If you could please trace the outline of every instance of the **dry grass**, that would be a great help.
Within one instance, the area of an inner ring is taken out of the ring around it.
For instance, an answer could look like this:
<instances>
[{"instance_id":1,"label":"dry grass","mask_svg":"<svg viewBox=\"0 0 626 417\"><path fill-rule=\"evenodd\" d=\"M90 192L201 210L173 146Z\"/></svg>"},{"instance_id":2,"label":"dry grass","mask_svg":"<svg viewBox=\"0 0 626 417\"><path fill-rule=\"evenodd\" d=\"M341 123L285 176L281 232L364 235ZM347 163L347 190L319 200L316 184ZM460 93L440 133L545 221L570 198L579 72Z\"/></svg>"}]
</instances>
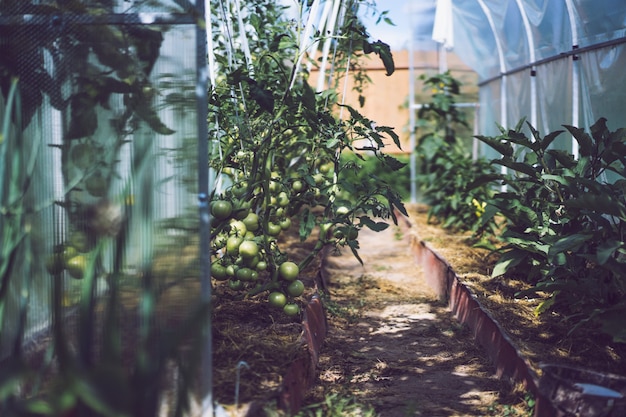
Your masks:
<instances>
[{"instance_id":1,"label":"dry grass","mask_svg":"<svg viewBox=\"0 0 626 417\"><path fill-rule=\"evenodd\" d=\"M554 363L587 368L602 372L608 372L626 375L626 344L615 343L592 327L584 327L568 336L571 327L562 316L555 313L535 314L535 309L543 299L516 298L514 294L529 287L525 282L505 277L492 278L490 274L496 257L485 250L471 247L470 233L459 234L451 232L427 221L427 207L419 205L412 205L408 208L413 231L448 262L467 286L475 293L484 307L488 309L530 361L537 371L539 363Z\"/></svg>"}]
</instances>

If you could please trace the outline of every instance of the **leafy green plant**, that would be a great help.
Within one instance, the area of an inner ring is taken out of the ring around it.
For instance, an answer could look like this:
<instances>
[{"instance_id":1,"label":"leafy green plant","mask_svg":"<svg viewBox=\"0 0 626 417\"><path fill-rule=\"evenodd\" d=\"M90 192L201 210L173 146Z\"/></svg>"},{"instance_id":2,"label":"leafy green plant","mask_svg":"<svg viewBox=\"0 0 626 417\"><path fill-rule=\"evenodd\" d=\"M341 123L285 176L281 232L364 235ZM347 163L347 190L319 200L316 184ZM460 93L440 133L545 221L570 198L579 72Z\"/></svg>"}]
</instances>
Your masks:
<instances>
[{"instance_id":1,"label":"leafy green plant","mask_svg":"<svg viewBox=\"0 0 626 417\"><path fill-rule=\"evenodd\" d=\"M533 284L533 289L520 295L548 294L549 296L537 309L538 314L550 309L560 313L573 324L572 330L583 324L597 325L617 341L626 341L626 335L618 320L626 310L626 246L625 239L626 201L624 193L626 182L626 129L611 131L607 128L606 119L600 118L590 129L590 133L573 126L564 127L578 141L580 155L578 160L564 150L550 148L551 144L564 131L556 131L543 136L528 123L532 137L528 138L521 130L523 121L513 130L502 129L499 137L477 137L503 155L493 163L506 167L511 174L491 175L486 178L506 186L506 190L498 193L488 203L484 218L488 219L498 214L506 217L506 226L500 237L504 245L501 256L494 269L493 276L516 275Z\"/></svg>"},{"instance_id":2,"label":"leafy green plant","mask_svg":"<svg viewBox=\"0 0 626 417\"><path fill-rule=\"evenodd\" d=\"M299 273L284 275L280 269L291 262L281 248L279 236L297 222L299 237L303 240L316 235L316 245L310 254L296 266L298 272L306 268L325 246L346 246L358 258L358 232L364 227L381 231L389 225L375 218L395 218L395 208L405 213L401 198L392 186L373 176L355 183L353 173L361 170L363 158L360 154L366 152L387 170L399 170L404 164L383 153L384 139L390 138L399 146L399 140L393 129L375 124L352 107L340 105L333 91L316 92L308 85L307 73L295 73L302 52L293 40L297 38L273 1L257 0L245 6L255 11L246 22L249 33L240 33L236 28L233 36L247 36L251 55L257 58L250 63L228 44L229 40L216 36L215 43L233 54L230 60L218 57L221 66L229 72L215 87L210 106L210 133L217 139L212 144L211 165L225 186L216 188L211 198L214 217L212 235L213 277L240 297L270 293L273 305L284 304L276 293L286 294L285 312L297 313L295 307L300 295L293 287ZM370 43L363 27L359 25L354 10L349 9L342 35L337 38L337 52L333 59L338 67L355 53L374 52L381 57L389 72L393 72L391 54L382 43ZM242 245L256 248L250 256L240 254ZM233 208L230 212L215 210L225 204ZM337 117L341 109L350 116L344 118ZM357 156L349 160L344 158L345 154Z\"/></svg>"},{"instance_id":3,"label":"leafy green plant","mask_svg":"<svg viewBox=\"0 0 626 417\"><path fill-rule=\"evenodd\" d=\"M467 126L463 113L459 111L455 105L455 96L460 94L460 83L447 72L430 77L421 75L426 91L432 91L432 101L421 108L418 113L419 120L418 129L423 133L419 138L416 149L419 160L419 168L416 179L421 189L423 199L430 205L429 216L439 219L444 227L460 230L473 230L478 236L486 229L495 227L494 221L486 222L481 218L486 202L492 195L491 187L485 185L475 186L476 179L493 171L487 161L481 159L473 160L464 142L456 133L456 129Z\"/></svg>"}]
</instances>

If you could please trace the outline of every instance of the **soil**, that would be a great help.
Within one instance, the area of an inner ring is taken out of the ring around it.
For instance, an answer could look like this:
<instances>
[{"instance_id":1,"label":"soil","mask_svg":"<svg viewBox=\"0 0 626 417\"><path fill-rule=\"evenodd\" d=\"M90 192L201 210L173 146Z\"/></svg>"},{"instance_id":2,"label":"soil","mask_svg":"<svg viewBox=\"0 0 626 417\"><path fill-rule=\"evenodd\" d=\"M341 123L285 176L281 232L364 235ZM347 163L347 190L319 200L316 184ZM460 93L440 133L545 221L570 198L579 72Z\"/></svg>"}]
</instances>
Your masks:
<instances>
[{"instance_id":1,"label":"soil","mask_svg":"<svg viewBox=\"0 0 626 417\"><path fill-rule=\"evenodd\" d=\"M383 232L361 231L359 237L361 265L348 249L333 253L327 258L328 286L329 297L326 301L330 329L320 356L319 384L310 392L308 403L320 403L333 394L354 398L358 402L372 407L378 416L471 416L498 415L505 406L513 410L512 405L521 403L520 394L494 376L494 369L466 329L460 326L445 304L439 301L424 281L400 229L393 225Z\"/></svg>"},{"instance_id":2,"label":"soil","mask_svg":"<svg viewBox=\"0 0 626 417\"><path fill-rule=\"evenodd\" d=\"M567 337L568 328L559 317L548 315L535 316L534 309L541 300L517 299L513 295L527 284L507 278L492 279L489 275L496 258L487 251L472 247L469 233L451 233L428 219L426 206L408 204L410 231L392 225L382 233L363 229L359 235L361 265L348 248L329 253L325 259L326 284L322 294L329 330L319 357L318 380L305 399L304 415L330 415L329 399L348 399L366 408L354 413L344 411L334 415L419 416L531 416L530 395L522 388L497 379L494 367L466 329L452 316L445 302L440 301L426 284L407 243L409 234L415 234L444 258L496 319L537 372L539 363L553 363L585 367L600 371L626 374L626 346L613 343L590 329ZM219 285L216 291L223 305L217 304L214 320L215 372L215 397L223 404L232 404L237 364L244 359L249 367L241 368L240 403L254 401L268 404L293 358L302 352L300 324L298 320L287 318L269 308L263 299L250 299L230 304L228 290L220 292ZM306 255L312 244L287 235L282 243L297 260ZM315 288L315 271L309 271L302 278ZM312 295L308 291L301 302ZM371 408L371 415L363 410Z\"/></svg>"},{"instance_id":3,"label":"soil","mask_svg":"<svg viewBox=\"0 0 626 417\"><path fill-rule=\"evenodd\" d=\"M465 285L469 287L486 309L491 313L529 362L537 374L541 374L540 364L545 363L571 366L589 369L599 372L626 375L626 344L614 342L591 326L583 326L570 334L572 326L563 316L552 312L536 315L534 310L544 300L540 298L515 298L516 293L529 287L525 282L507 277L492 278L490 274L497 257L488 251L472 247L471 235L467 233L457 233L441 228L432 218L429 222L427 213L428 207L421 205L409 205L408 209L413 233L447 261Z\"/></svg>"}]
</instances>

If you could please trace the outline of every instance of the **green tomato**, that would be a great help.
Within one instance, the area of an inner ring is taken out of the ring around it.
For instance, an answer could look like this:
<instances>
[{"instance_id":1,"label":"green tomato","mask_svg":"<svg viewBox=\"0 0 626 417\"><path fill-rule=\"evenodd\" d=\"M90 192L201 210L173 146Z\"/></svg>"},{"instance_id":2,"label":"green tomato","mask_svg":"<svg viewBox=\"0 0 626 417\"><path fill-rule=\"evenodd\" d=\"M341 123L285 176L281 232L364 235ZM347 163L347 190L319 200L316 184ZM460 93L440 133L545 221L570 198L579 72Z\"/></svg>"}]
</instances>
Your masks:
<instances>
[{"instance_id":1,"label":"green tomato","mask_svg":"<svg viewBox=\"0 0 626 417\"><path fill-rule=\"evenodd\" d=\"M89 144L78 144L73 146L70 152L70 157L72 161L78 168L83 169L93 166L96 161L94 151Z\"/></svg>"},{"instance_id":2,"label":"green tomato","mask_svg":"<svg viewBox=\"0 0 626 417\"><path fill-rule=\"evenodd\" d=\"M273 194L277 193L279 189L280 185L280 183L272 180L272 181L269 182L269 184L268 188L270 193Z\"/></svg>"},{"instance_id":3,"label":"green tomato","mask_svg":"<svg viewBox=\"0 0 626 417\"><path fill-rule=\"evenodd\" d=\"M259 255L259 248L256 242L249 240L244 240L239 246L239 253L244 259L251 259Z\"/></svg>"},{"instance_id":4,"label":"green tomato","mask_svg":"<svg viewBox=\"0 0 626 417\"><path fill-rule=\"evenodd\" d=\"M286 230L290 228L292 223L291 219L287 217L279 221L279 226L280 226L282 230Z\"/></svg>"},{"instance_id":5,"label":"green tomato","mask_svg":"<svg viewBox=\"0 0 626 417\"><path fill-rule=\"evenodd\" d=\"M230 235L234 235L243 237L247 232L247 228L245 224L240 220L234 220L230 222Z\"/></svg>"},{"instance_id":6,"label":"green tomato","mask_svg":"<svg viewBox=\"0 0 626 417\"><path fill-rule=\"evenodd\" d=\"M303 294L305 288L303 282L299 280L295 280L289 284L287 288L287 291L289 295L293 297L297 297Z\"/></svg>"},{"instance_id":7,"label":"green tomato","mask_svg":"<svg viewBox=\"0 0 626 417\"><path fill-rule=\"evenodd\" d=\"M231 256L238 256L239 252L239 248L243 241L243 238L236 236L230 236L227 241L226 246L226 253Z\"/></svg>"},{"instance_id":8,"label":"green tomato","mask_svg":"<svg viewBox=\"0 0 626 417\"><path fill-rule=\"evenodd\" d=\"M243 196L246 193L247 189L247 182L241 182L233 186L231 190L234 196L238 197L238 198Z\"/></svg>"},{"instance_id":9,"label":"green tomato","mask_svg":"<svg viewBox=\"0 0 626 417\"><path fill-rule=\"evenodd\" d=\"M85 255L78 255L68 260L65 266L70 276L76 279L80 279L84 278L85 271L87 267L88 260Z\"/></svg>"},{"instance_id":10,"label":"green tomato","mask_svg":"<svg viewBox=\"0 0 626 417\"><path fill-rule=\"evenodd\" d=\"M255 267L257 271L263 271L267 270L267 266L268 266L266 261L259 261L256 265Z\"/></svg>"},{"instance_id":11,"label":"green tomato","mask_svg":"<svg viewBox=\"0 0 626 417\"><path fill-rule=\"evenodd\" d=\"M292 184L292 190L295 192L301 192L304 188L304 183L300 180L295 180Z\"/></svg>"},{"instance_id":12,"label":"green tomato","mask_svg":"<svg viewBox=\"0 0 626 417\"><path fill-rule=\"evenodd\" d=\"M338 215L347 215L350 211L350 209L348 207L344 206L339 206L338 208L337 206L336 213Z\"/></svg>"},{"instance_id":13,"label":"green tomato","mask_svg":"<svg viewBox=\"0 0 626 417\"><path fill-rule=\"evenodd\" d=\"M325 164L324 164L319 167L319 171L324 174L327 174L334 170L334 164L333 162L329 162Z\"/></svg>"},{"instance_id":14,"label":"green tomato","mask_svg":"<svg viewBox=\"0 0 626 417\"><path fill-rule=\"evenodd\" d=\"M79 254L76 248L72 246L68 245L64 245L66 246L63 246L62 252L60 252L62 256L63 262L66 263L71 259Z\"/></svg>"},{"instance_id":15,"label":"green tomato","mask_svg":"<svg viewBox=\"0 0 626 417\"><path fill-rule=\"evenodd\" d=\"M228 269L219 263L217 262L211 265L211 276L215 279L219 281L223 281L229 278L228 277L226 270L226 269Z\"/></svg>"},{"instance_id":16,"label":"green tomato","mask_svg":"<svg viewBox=\"0 0 626 417\"><path fill-rule=\"evenodd\" d=\"M276 237L277 236L281 233L282 229L280 225L270 222L268 224L268 228L267 233L268 235Z\"/></svg>"},{"instance_id":17,"label":"green tomato","mask_svg":"<svg viewBox=\"0 0 626 417\"><path fill-rule=\"evenodd\" d=\"M249 212L245 218L242 221L246 227L248 231L254 232L254 231L258 230L259 226L259 218L257 214L253 212Z\"/></svg>"},{"instance_id":18,"label":"green tomato","mask_svg":"<svg viewBox=\"0 0 626 417\"><path fill-rule=\"evenodd\" d=\"M277 195L277 202L278 206L282 207L286 207L288 206L290 201L289 198L289 197L286 192L282 191Z\"/></svg>"},{"instance_id":19,"label":"green tomato","mask_svg":"<svg viewBox=\"0 0 626 417\"><path fill-rule=\"evenodd\" d=\"M228 201L224 200L215 200L211 205L211 214L216 218L222 220L227 219L231 215L233 208L232 204Z\"/></svg>"},{"instance_id":20,"label":"green tomato","mask_svg":"<svg viewBox=\"0 0 626 417\"><path fill-rule=\"evenodd\" d=\"M299 273L299 268L295 262L287 261L282 263L279 267L279 273L280 277L287 281L293 281L298 277Z\"/></svg>"},{"instance_id":21,"label":"green tomato","mask_svg":"<svg viewBox=\"0 0 626 417\"><path fill-rule=\"evenodd\" d=\"M282 308L286 305L287 301L287 297L282 293L280 292L273 292L269 294L268 299L270 306L277 308Z\"/></svg>"},{"instance_id":22,"label":"green tomato","mask_svg":"<svg viewBox=\"0 0 626 417\"><path fill-rule=\"evenodd\" d=\"M291 304L285 304L283 308L283 312L288 316L294 316L300 313L300 309L299 305L294 303L289 303Z\"/></svg>"},{"instance_id":23,"label":"green tomato","mask_svg":"<svg viewBox=\"0 0 626 417\"><path fill-rule=\"evenodd\" d=\"M243 287L243 282L242 282L239 280L233 280L231 279L228 284L230 289L233 290L241 290Z\"/></svg>"},{"instance_id":24,"label":"green tomato","mask_svg":"<svg viewBox=\"0 0 626 417\"><path fill-rule=\"evenodd\" d=\"M236 273L237 268L233 264L229 264L231 265L226 266L226 274L230 277L234 277Z\"/></svg>"},{"instance_id":25,"label":"green tomato","mask_svg":"<svg viewBox=\"0 0 626 417\"><path fill-rule=\"evenodd\" d=\"M253 280L253 272L256 272L251 269L246 267L242 268L241 268L236 271L236 278L242 281L249 281Z\"/></svg>"}]
</instances>

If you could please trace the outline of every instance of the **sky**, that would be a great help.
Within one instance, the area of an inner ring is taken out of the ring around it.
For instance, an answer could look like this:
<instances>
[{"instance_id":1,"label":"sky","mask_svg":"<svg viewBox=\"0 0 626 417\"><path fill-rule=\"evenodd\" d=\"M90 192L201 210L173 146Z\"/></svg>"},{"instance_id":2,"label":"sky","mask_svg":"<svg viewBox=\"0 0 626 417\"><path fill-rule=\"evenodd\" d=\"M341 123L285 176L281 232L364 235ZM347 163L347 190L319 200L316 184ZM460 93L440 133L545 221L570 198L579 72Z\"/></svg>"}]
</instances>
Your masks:
<instances>
[{"instance_id":1,"label":"sky","mask_svg":"<svg viewBox=\"0 0 626 417\"><path fill-rule=\"evenodd\" d=\"M373 41L379 40L390 45L392 50L404 49L408 49L409 45L412 22L411 3L415 3L415 0L377 0L377 13L375 16L371 11L361 10L363 21ZM396 26L392 26L382 21L376 25L375 23L379 13L384 11L388 11L387 15Z\"/></svg>"},{"instance_id":2,"label":"sky","mask_svg":"<svg viewBox=\"0 0 626 417\"><path fill-rule=\"evenodd\" d=\"M360 12L363 21L373 41L379 40L390 45L392 50L405 49L409 49L410 37L413 29L416 25L416 21L420 16L427 15L432 16L436 0L376 0L376 13L371 9L362 6ZM396 26L390 25L382 21L376 25L376 21L382 11L387 11L387 15ZM280 0L283 4L290 5L294 4L294 0Z\"/></svg>"}]
</instances>

